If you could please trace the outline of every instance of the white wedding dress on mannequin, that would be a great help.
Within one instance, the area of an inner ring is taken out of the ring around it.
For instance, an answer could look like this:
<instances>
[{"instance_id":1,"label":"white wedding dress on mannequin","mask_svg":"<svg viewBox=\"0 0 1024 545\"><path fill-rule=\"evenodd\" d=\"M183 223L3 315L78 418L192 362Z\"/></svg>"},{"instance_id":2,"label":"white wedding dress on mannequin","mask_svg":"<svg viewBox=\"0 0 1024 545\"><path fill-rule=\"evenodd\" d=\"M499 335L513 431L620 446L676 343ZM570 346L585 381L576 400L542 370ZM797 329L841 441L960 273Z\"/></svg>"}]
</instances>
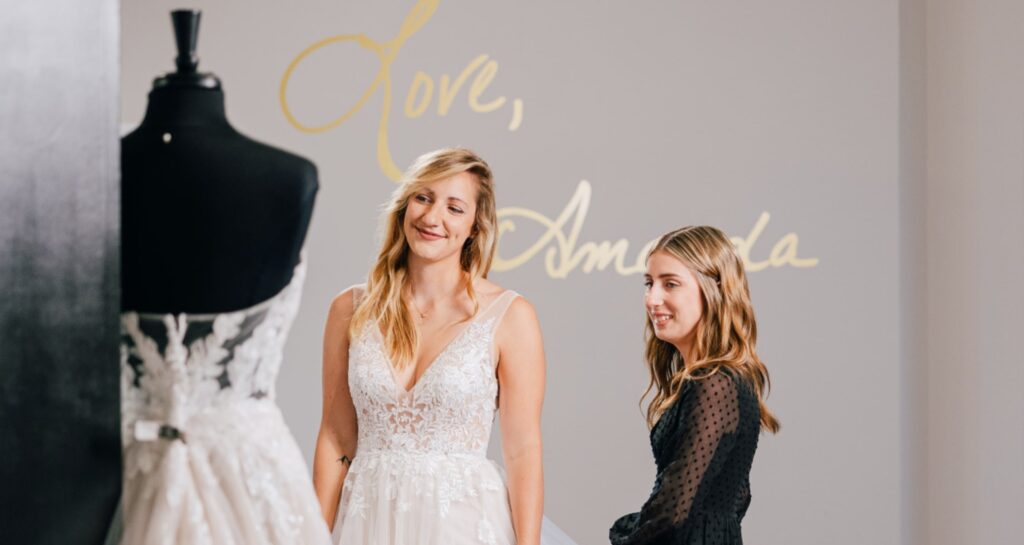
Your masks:
<instances>
[{"instance_id":1,"label":"white wedding dress on mannequin","mask_svg":"<svg viewBox=\"0 0 1024 545\"><path fill-rule=\"evenodd\" d=\"M121 349L124 476L121 521L116 526L123 545L170 544L197 545L326 545L331 541L302 456L275 402L275 383L287 334L298 307L305 270L303 259L286 288L267 301L241 311L206 315L160 315L123 312Z\"/></svg>"}]
</instances>

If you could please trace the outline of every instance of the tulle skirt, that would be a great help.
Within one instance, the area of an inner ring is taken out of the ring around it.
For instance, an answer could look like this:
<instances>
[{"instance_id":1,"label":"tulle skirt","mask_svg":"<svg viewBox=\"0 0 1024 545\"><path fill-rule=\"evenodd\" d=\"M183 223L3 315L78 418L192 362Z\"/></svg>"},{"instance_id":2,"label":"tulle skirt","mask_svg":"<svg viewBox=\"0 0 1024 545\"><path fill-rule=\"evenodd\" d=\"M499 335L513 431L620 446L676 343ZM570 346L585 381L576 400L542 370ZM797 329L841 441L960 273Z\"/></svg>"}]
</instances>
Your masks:
<instances>
[{"instance_id":1,"label":"tulle skirt","mask_svg":"<svg viewBox=\"0 0 1024 545\"><path fill-rule=\"evenodd\" d=\"M192 416L183 430L184 439L128 440L124 451L125 473L122 503L120 544L128 545L169 544L200 545L290 545L297 544L328 545L330 539L305 463L276 405L268 401L252 401L222 407Z\"/></svg>"},{"instance_id":2,"label":"tulle skirt","mask_svg":"<svg viewBox=\"0 0 1024 545\"><path fill-rule=\"evenodd\" d=\"M500 467L482 455L470 454L412 454L387 451L383 452L360 453L353 463L346 478L334 527L333 542L340 545L516 545L504 475ZM543 545L574 545L571 539L545 519L542 538Z\"/></svg>"}]
</instances>

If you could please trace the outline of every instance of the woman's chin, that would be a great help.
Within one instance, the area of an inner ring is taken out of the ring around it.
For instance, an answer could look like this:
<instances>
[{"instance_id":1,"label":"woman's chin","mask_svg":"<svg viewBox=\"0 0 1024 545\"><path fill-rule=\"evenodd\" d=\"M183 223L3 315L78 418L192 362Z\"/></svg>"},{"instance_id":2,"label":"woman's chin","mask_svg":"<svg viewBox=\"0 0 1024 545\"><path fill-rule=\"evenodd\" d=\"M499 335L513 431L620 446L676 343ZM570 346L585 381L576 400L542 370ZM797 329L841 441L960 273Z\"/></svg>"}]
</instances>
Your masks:
<instances>
[{"instance_id":1,"label":"woman's chin","mask_svg":"<svg viewBox=\"0 0 1024 545\"><path fill-rule=\"evenodd\" d=\"M654 331L656 337L660 340L674 345L678 338L677 336L671 334L671 332L664 329L655 328Z\"/></svg>"},{"instance_id":2,"label":"woman's chin","mask_svg":"<svg viewBox=\"0 0 1024 545\"><path fill-rule=\"evenodd\" d=\"M425 263L434 263L446 260L452 256L453 252L446 253L435 247L431 247L427 245L413 244L415 245L410 245L410 253L415 256L419 260Z\"/></svg>"}]
</instances>

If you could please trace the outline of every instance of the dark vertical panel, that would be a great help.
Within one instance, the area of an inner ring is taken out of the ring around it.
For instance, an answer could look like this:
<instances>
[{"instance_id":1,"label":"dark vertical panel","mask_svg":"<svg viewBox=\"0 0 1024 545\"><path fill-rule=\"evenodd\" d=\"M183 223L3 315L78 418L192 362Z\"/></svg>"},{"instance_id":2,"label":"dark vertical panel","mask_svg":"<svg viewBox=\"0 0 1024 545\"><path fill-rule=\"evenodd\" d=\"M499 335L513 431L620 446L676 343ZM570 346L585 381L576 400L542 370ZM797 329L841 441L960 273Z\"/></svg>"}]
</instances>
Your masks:
<instances>
[{"instance_id":1,"label":"dark vertical panel","mask_svg":"<svg viewBox=\"0 0 1024 545\"><path fill-rule=\"evenodd\" d=\"M0 541L7 543L101 543L120 492L118 332L119 199L118 194L118 5L117 0L6 2L0 24L0 479Z\"/></svg>"},{"instance_id":2,"label":"dark vertical panel","mask_svg":"<svg viewBox=\"0 0 1024 545\"><path fill-rule=\"evenodd\" d=\"M900 44L899 67L899 259L898 263L899 301L900 376L901 528L900 543L907 545L927 542L927 504L928 500L927 433L928 384L927 353L927 254L926 218L927 176L926 143L927 128L926 115L926 0L899 0L899 28Z\"/></svg>"}]
</instances>

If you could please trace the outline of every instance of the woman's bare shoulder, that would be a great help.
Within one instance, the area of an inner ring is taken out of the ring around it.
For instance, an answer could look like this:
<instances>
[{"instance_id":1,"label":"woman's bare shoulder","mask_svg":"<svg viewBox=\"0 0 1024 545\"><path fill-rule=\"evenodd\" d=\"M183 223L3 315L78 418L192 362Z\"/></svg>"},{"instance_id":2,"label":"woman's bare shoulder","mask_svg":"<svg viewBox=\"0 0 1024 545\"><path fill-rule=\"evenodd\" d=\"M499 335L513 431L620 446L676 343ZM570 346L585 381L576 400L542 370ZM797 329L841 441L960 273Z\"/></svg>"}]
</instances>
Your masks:
<instances>
[{"instance_id":1,"label":"woman's bare shoulder","mask_svg":"<svg viewBox=\"0 0 1024 545\"><path fill-rule=\"evenodd\" d=\"M329 311L329 319L338 319L346 321L350 320L354 312L357 296L365 292L365 284L358 284L350 286L334 296L330 304Z\"/></svg>"},{"instance_id":2,"label":"woman's bare shoulder","mask_svg":"<svg viewBox=\"0 0 1024 545\"><path fill-rule=\"evenodd\" d=\"M479 279L474 284L474 290L481 307L485 307L497 299L500 295L506 291L503 287L487 279Z\"/></svg>"}]
</instances>

